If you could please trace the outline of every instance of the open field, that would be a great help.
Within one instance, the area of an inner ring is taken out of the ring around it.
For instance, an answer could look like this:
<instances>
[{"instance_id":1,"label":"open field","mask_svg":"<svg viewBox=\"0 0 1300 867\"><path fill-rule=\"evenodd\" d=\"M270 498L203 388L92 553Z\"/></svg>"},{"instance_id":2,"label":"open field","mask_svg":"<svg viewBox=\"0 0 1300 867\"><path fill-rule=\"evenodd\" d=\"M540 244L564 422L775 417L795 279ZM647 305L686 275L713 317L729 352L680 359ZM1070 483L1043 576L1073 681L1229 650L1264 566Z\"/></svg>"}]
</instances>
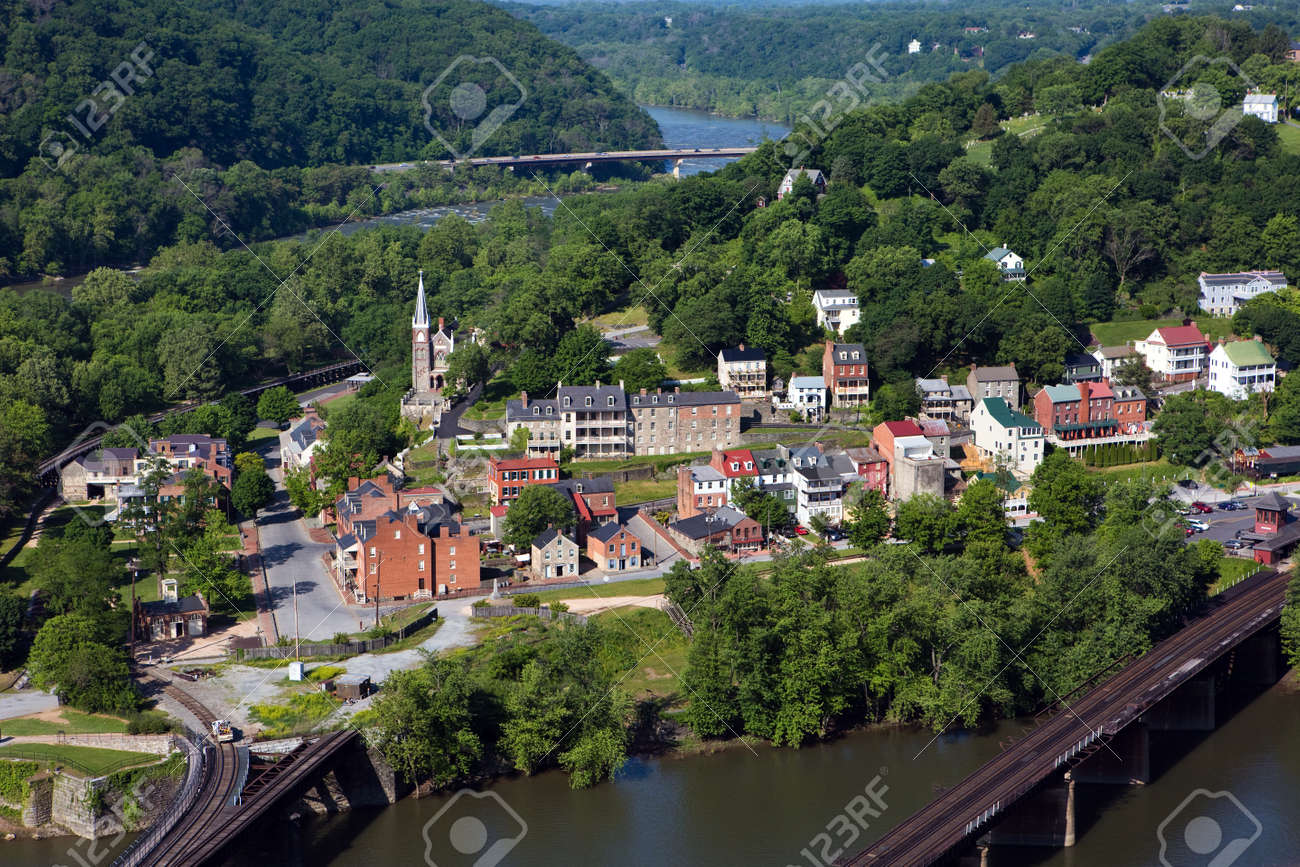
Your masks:
<instances>
[{"instance_id":1,"label":"open field","mask_svg":"<svg viewBox=\"0 0 1300 867\"><path fill-rule=\"evenodd\" d=\"M638 661L633 669L620 683L621 688L636 698L675 698L680 701L686 698L677 677L686 670L689 642L663 611L653 608L623 608L597 615L592 619L611 630L632 631L635 636L643 636L654 648L654 653L648 653L640 638L633 638L630 648Z\"/></svg>"},{"instance_id":2,"label":"open field","mask_svg":"<svg viewBox=\"0 0 1300 867\"><path fill-rule=\"evenodd\" d=\"M117 717L86 713L66 707L56 709L29 716L6 720L0 726L0 730L6 736L50 735L62 733L73 734L114 733L124 733L127 729L126 721Z\"/></svg>"},{"instance_id":3,"label":"open field","mask_svg":"<svg viewBox=\"0 0 1300 867\"><path fill-rule=\"evenodd\" d=\"M543 604L559 601L568 601L585 598L598 599L602 597L649 597L664 594L664 578L647 578L594 585L590 588L566 588L533 592L524 585L517 585L516 589L539 596Z\"/></svg>"},{"instance_id":4,"label":"open field","mask_svg":"<svg viewBox=\"0 0 1300 867\"><path fill-rule=\"evenodd\" d=\"M0 746L0 759L19 759L42 762L54 765L62 765L76 771L98 777L129 767L157 762L160 757L154 754L58 744L24 743L25 744Z\"/></svg>"},{"instance_id":5,"label":"open field","mask_svg":"<svg viewBox=\"0 0 1300 867\"><path fill-rule=\"evenodd\" d=\"M648 325L648 314L644 306L639 304L632 307L604 313L590 320L591 324L603 330L617 330Z\"/></svg>"},{"instance_id":6,"label":"open field","mask_svg":"<svg viewBox=\"0 0 1300 867\"><path fill-rule=\"evenodd\" d=\"M1288 153L1293 154L1300 154L1300 127L1294 126L1288 123L1279 123L1273 127L1277 134L1283 150Z\"/></svg>"},{"instance_id":7,"label":"open field","mask_svg":"<svg viewBox=\"0 0 1300 867\"><path fill-rule=\"evenodd\" d=\"M616 501L619 505L627 505L676 496L676 482L673 478L661 481L651 480L638 480L626 482L614 482Z\"/></svg>"},{"instance_id":8,"label":"open field","mask_svg":"<svg viewBox=\"0 0 1300 867\"><path fill-rule=\"evenodd\" d=\"M503 418L507 401L518 395L518 390L503 371L492 378L484 387L479 399L465 411L463 418L480 421Z\"/></svg>"},{"instance_id":9,"label":"open field","mask_svg":"<svg viewBox=\"0 0 1300 867\"><path fill-rule=\"evenodd\" d=\"M1091 331L1094 338L1103 345L1111 346L1124 344L1128 341L1144 340L1155 328L1178 326L1182 324L1182 319L1174 318L1153 320L1115 321L1091 325ZM1231 329L1231 320L1206 316L1197 316L1194 320L1200 329L1209 339L1214 340L1221 336L1229 336Z\"/></svg>"},{"instance_id":10,"label":"open field","mask_svg":"<svg viewBox=\"0 0 1300 867\"><path fill-rule=\"evenodd\" d=\"M1213 595L1226 589L1247 576L1262 568L1262 565L1249 558L1233 557L1225 556L1220 560L1219 575L1219 580L1210 587L1209 593Z\"/></svg>"}]
</instances>

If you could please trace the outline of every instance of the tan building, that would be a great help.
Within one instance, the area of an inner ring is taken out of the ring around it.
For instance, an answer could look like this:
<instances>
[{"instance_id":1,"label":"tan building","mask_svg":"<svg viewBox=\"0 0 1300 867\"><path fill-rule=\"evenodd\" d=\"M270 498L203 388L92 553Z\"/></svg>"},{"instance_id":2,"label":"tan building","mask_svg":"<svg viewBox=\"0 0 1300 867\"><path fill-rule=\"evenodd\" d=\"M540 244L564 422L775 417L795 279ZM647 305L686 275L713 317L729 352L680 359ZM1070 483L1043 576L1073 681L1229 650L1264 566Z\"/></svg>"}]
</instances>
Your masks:
<instances>
[{"instance_id":1,"label":"tan building","mask_svg":"<svg viewBox=\"0 0 1300 867\"><path fill-rule=\"evenodd\" d=\"M973 367L967 377L967 389L973 402L972 411L984 398L1003 398L1012 409L1020 407L1020 378L1014 364L1002 366Z\"/></svg>"},{"instance_id":2,"label":"tan building","mask_svg":"<svg viewBox=\"0 0 1300 867\"><path fill-rule=\"evenodd\" d=\"M733 391L743 400L766 400L770 395L767 382L767 365L764 351L759 348L747 348L742 342L738 348L729 348L721 350L718 355L718 380L723 390Z\"/></svg>"},{"instance_id":3,"label":"tan building","mask_svg":"<svg viewBox=\"0 0 1300 867\"><path fill-rule=\"evenodd\" d=\"M541 580L556 578L576 577L580 570L580 554L577 542L554 528L547 528L534 539L531 550L530 571L534 579Z\"/></svg>"}]
</instances>

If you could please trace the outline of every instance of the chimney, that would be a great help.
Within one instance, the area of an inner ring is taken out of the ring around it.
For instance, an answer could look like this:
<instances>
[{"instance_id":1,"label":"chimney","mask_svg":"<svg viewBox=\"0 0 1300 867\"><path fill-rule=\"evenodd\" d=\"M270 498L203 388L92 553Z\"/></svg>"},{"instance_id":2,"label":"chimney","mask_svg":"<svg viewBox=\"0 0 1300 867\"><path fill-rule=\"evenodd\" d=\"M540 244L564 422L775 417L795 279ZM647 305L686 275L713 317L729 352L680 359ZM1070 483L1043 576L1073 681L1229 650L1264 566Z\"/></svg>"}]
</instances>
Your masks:
<instances>
[{"instance_id":1,"label":"chimney","mask_svg":"<svg viewBox=\"0 0 1300 867\"><path fill-rule=\"evenodd\" d=\"M600 390L601 386L601 382L598 378L595 383L595 388Z\"/></svg>"},{"instance_id":2,"label":"chimney","mask_svg":"<svg viewBox=\"0 0 1300 867\"><path fill-rule=\"evenodd\" d=\"M1255 334L1253 338L1254 342L1262 343L1262 336L1258 334Z\"/></svg>"},{"instance_id":3,"label":"chimney","mask_svg":"<svg viewBox=\"0 0 1300 867\"><path fill-rule=\"evenodd\" d=\"M681 390L679 386L675 386L673 390L675 394L679 394Z\"/></svg>"},{"instance_id":4,"label":"chimney","mask_svg":"<svg viewBox=\"0 0 1300 867\"><path fill-rule=\"evenodd\" d=\"M526 390L521 390L521 405L523 409L528 409L528 395Z\"/></svg>"},{"instance_id":5,"label":"chimney","mask_svg":"<svg viewBox=\"0 0 1300 867\"><path fill-rule=\"evenodd\" d=\"M359 486L360 481L359 477L351 476L348 480L348 490L352 490Z\"/></svg>"},{"instance_id":6,"label":"chimney","mask_svg":"<svg viewBox=\"0 0 1300 867\"><path fill-rule=\"evenodd\" d=\"M1080 422L1085 424L1090 421L1090 395L1091 397L1090 383L1086 382L1079 382L1077 386L1080 396L1080 408L1079 412Z\"/></svg>"},{"instance_id":7,"label":"chimney","mask_svg":"<svg viewBox=\"0 0 1300 867\"><path fill-rule=\"evenodd\" d=\"M439 316L438 323L438 329L440 332L444 330L444 318Z\"/></svg>"},{"instance_id":8,"label":"chimney","mask_svg":"<svg viewBox=\"0 0 1300 867\"><path fill-rule=\"evenodd\" d=\"M647 389L643 386L640 390L640 395L643 396L647 395Z\"/></svg>"},{"instance_id":9,"label":"chimney","mask_svg":"<svg viewBox=\"0 0 1300 867\"><path fill-rule=\"evenodd\" d=\"M621 391L625 391L624 380L620 378L618 386Z\"/></svg>"},{"instance_id":10,"label":"chimney","mask_svg":"<svg viewBox=\"0 0 1300 867\"><path fill-rule=\"evenodd\" d=\"M949 383L948 374L942 374L940 377L941 381L946 385Z\"/></svg>"}]
</instances>

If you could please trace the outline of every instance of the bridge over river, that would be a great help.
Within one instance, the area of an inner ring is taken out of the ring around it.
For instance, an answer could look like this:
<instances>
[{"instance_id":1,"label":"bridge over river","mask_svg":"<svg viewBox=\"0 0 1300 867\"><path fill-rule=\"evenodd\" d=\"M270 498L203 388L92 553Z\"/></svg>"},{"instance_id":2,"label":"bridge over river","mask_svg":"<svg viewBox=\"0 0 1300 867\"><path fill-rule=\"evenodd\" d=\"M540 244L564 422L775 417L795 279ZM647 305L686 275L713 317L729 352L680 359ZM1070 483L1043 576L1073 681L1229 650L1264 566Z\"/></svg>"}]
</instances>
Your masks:
<instances>
[{"instance_id":1,"label":"bridge over river","mask_svg":"<svg viewBox=\"0 0 1300 867\"><path fill-rule=\"evenodd\" d=\"M1074 781L1123 782L1143 781L1148 772L1147 730L1204 730L1215 727L1215 681L1207 670L1217 664L1218 674L1270 683L1281 674L1273 627L1278 623L1290 574L1263 570L1213 599L1206 613L1055 713L997 756L855 856L836 863L853 867L921 865L952 861L986 832L992 841L1045 845L1074 845ZM1048 806L1027 804L1054 784L1060 786Z\"/></svg>"},{"instance_id":2,"label":"bridge over river","mask_svg":"<svg viewBox=\"0 0 1300 867\"><path fill-rule=\"evenodd\" d=\"M711 159L736 158L755 152L756 146L732 146L728 147L691 147L602 152L585 152L482 157L475 157L463 160L419 161L381 164L371 167L374 172L406 171L422 165L437 165L452 170L460 166L549 167L568 164L581 164L587 167L597 163L632 161L673 162L677 167L685 159Z\"/></svg>"}]
</instances>

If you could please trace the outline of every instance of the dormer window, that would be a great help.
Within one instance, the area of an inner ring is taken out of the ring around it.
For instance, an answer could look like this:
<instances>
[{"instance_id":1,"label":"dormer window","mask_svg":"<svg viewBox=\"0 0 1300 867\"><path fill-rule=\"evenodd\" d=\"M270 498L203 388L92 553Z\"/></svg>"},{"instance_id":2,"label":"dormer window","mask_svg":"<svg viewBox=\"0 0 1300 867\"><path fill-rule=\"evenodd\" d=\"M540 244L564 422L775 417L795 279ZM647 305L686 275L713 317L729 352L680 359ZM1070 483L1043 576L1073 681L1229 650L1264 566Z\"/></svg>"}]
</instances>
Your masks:
<instances>
[{"instance_id":1,"label":"dormer window","mask_svg":"<svg viewBox=\"0 0 1300 867\"><path fill-rule=\"evenodd\" d=\"M592 406L593 401L591 396L587 396L585 399L585 406L589 407Z\"/></svg>"},{"instance_id":2,"label":"dormer window","mask_svg":"<svg viewBox=\"0 0 1300 867\"><path fill-rule=\"evenodd\" d=\"M859 352L855 351L853 352L852 353L852 359L857 360L859 357Z\"/></svg>"},{"instance_id":3,"label":"dormer window","mask_svg":"<svg viewBox=\"0 0 1300 867\"><path fill-rule=\"evenodd\" d=\"M611 395L607 399L607 405L611 407L615 406L615 397Z\"/></svg>"},{"instance_id":4,"label":"dormer window","mask_svg":"<svg viewBox=\"0 0 1300 867\"><path fill-rule=\"evenodd\" d=\"M846 360L847 356L847 353L843 352L839 352L840 359L841 361Z\"/></svg>"},{"instance_id":5,"label":"dormer window","mask_svg":"<svg viewBox=\"0 0 1300 867\"><path fill-rule=\"evenodd\" d=\"M553 414L553 408L548 406L546 409L546 415L550 416L551 415Z\"/></svg>"},{"instance_id":6,"label":"dormer window","mask_svg":"<svg viewBox=\"0 0 1300 867\"><path fill-rule=\"evenodd\" d=\"M674 396L669 394L668 399L668 403L674 403Z\"/></svg>"},{"instance_id":7,"label":"dormer window","mask_svg":"<svg viewBox=\"0 0 1300 867\"><path fill-rule=\"evenodd\" d=\"M564 400L564 405L567 409L571 404L571 397L565 395Z\"/></svg>"},{"instance_id":8,"label":"dormer window","mask_svg":"<svg viewBox=\"0 0 1300 867\"><path fill-rule=\"evenodd\" d=\"M533 410L533 414L535 415L539 415L540 413L540 408L534 405Z\"/></svg>"},{"instance_id":9,"label":"dormer window","mask_svg":"<svg viewBox=\"0 0 1300 867\"><path fill-rule=\"evenodd\" d=\"M652 397L652 404L658 404L659 399L657 395L656 395Z\"/></svg>"}]
</instances>

